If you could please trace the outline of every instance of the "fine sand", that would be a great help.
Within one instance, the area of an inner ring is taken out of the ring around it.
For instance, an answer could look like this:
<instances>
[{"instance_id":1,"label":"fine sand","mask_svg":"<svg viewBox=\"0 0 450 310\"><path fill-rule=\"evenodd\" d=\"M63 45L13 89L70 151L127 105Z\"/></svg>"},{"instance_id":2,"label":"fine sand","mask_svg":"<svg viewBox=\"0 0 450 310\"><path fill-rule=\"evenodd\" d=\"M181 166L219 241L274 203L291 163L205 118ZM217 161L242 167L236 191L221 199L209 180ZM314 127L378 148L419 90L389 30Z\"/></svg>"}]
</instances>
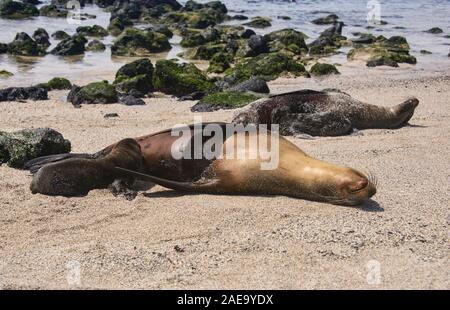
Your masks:
<instances>
[{"instance_id":1,"label":"fine sand","mask_svg":"<svg viewBox=\"0 0 450 310\"><path fill-rule=\"evenodd\" d=\"M450 73L422 73L405 69L365 69L355 73L347 68L340 68L342 75L325 79L283 78L269 83L273 93L304 88L320 89L332 87L340 89L362 101L386 106L399 103L409 96L419 97L420 104L409 126L396 130L365 130L349 136L310 139L288 138L308 153L323 160L371 172L378 177L378 192L370 202L361 207L345 207L284 197L186 195L156 185L132 201L113 196L108 190L95 190L81 198L48 197L30 194L29 187L31 179L28 172L13 169L4 165L0 167L0 287L41 289L54 288L135 288L158 289L180 288L199 289L317 289L321 288L380 289L450 289L449 257L450 111ZM76 109L64 101L66 91L51 92L49 101L0 103L0 130L9 131L33 127L50 127L59 131L72 142L74 152L94 152L122 138L142 135L169 128L178 123L193 123L195 115L188 109L196 102L180 102L166 97L146 99L147 106L97 105ZM230 121L232 110L201 114L204 121ZM104 119L102 114L115 111L121 118Z\"/></svg>"}]
</instances>

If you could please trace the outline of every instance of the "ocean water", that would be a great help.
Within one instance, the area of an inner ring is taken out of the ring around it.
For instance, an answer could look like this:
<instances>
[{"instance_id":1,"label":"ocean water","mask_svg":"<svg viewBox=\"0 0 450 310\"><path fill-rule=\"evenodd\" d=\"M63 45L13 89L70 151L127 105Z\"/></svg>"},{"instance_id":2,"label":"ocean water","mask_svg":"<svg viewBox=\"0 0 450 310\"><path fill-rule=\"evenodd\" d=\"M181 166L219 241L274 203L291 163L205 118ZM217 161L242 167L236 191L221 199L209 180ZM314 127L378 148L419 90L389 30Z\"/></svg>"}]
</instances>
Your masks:
<instances>
[{"instance_id":1,"label":"ocean water","mask_svg":"<svg viewBox=\"0 0 450 310\"><path fill-rule=\"evenodd\" d=\"M272 26L263 30L254 29L261 34L284 28L293 28L303 32L311 38L306 41L313 41L327 26L312 25L311 20L335 12L345 24L343 35L352 38L354 32L370 32L374 34L387 36L401 35L406 37L411 46L411 53L417 57L419 63L407 70L428 70L439 71L450 67L450 18L450 0L417 0L413 1L403 0L378 1L372 0L296 0L295 2L287 0L223 0L229 10L229 15L242 14L252 17L257 16L266 16L272 18ZM33 58L8 55L0 55L0 68L13 72L15 76L8 79L0 79L0 87L13 86L24 86L46 81L54 76L62 76L74 81L92 81L111 78L120 66L130 61L127 57L112 57L109 47L113 41L113 37L106 37L103 41L107 46L107 51L100 53L88 52L83 56L63 58L51 55ZM38 17L26 20L15 20L0 19L0 42L7 43L13 40L16 33L23 31L31 35L39 26L45 28L50 34L57 30L63 30L70 34L75 33L76 27L97 24L107 28L110 14L95 6L87 6L81 9L82 13L94 14L98 18L71 23L64 18L56 18ZM178 45L180 38L175 36L172 40L173 48L170 52L156 55L151 59L173 58L183 49ZM340 55L332 56L331 61L345 65L347 48L343 48ZM367 15L377 16L388 24L382 25L367 22ZM432 27L439 27L445 30L443 34L435 35L423 32ZM432 55L421 55L420 50L429 50ZM240 24L246 21L229 21L228 24ZM282 19L278 16L290 16L290 20ZM58 43L52 40L52 48ZM367 26L374 26L374 29L366 29ZM51 1L45 0L44 4ZM201 0L197 2L208 2Z\"/></svg>"}]
</instances>

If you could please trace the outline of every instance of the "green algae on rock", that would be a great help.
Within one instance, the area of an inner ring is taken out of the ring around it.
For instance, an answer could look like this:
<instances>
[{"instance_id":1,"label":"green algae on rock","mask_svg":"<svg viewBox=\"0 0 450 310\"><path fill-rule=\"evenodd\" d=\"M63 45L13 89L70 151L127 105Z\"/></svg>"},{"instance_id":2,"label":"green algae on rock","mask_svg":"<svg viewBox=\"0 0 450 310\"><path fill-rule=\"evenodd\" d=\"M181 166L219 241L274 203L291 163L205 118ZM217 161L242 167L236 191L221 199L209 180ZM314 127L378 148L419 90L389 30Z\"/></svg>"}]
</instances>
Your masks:
<instances>
[{"instance_id":1,"label":"green algae on rock","mask_svg":"<svg viewBox=\"0 0 450 310\"><path fill-rule=\"evenodd\" d=\"M229 78L235 82L239 82L250 79L253 76L259 76L264 78L267 80L271 80L275 79L284 73L289 73L295 76L310 76L303 65L287 55L283 53L269 53L267 54L261 54L253 58L245 58L234 67L229 69L225 72Z\"/></svg>"},{"instance_id":2,"label":"green algae on rock","mask_svg":"<svg viewBox=\"0 0 450 310\"><path fill-rule=\"evenodd\" d=\"M123 66L117 71L115 79L113 83L118 89L127 93L133 90L137 90L143 94L146 94L153 91L153 72L154 70L153 65L149 59L143 58L144 59L139 59Z\"/></svg>"},{"instance_id":3,"label":"green algae on rock","mask_svg":"<svg viewBox=\"0 0 450 310\"><path fill-rule=\"evenodd\" d=\"M47 90L47 91L54 90L65 90L73 88L71 83L68 79L60 77L54 77L46 83L42 83L35 86L37 87L41 87Z\"/></svg>"},{"instance_id":4,"label":"green algae on rock","mask_svg":"<svg viewBox=\"0 0 450 310\"><path fill-rule=\"evenodd\" d=\"M114 86L110 84L106 81L100 82L94 82L82 87L74 86L68 95L66 99L70 102L75 106L79 106L82 104L104 104L117 103L119 98L118 99L118 94Z\"/></svg>"},{"instance_id":5,"label":"green algae on rock","mask_svg":"<svg viewBox=\"0 0 450 310\"><path fill-rule=\"evenodd\" d=\"M271 19L267 17L262 17L259 16L252 18L253 19L249 22L243 24L246 26L247 26L255 28L266 28L272 26L271 21Z\"/></svg>"},{"instance_id":6,"label":"green algae on rock","mask_svg":"<svg viewBox=\"0 0 450 310\"><path fill-rule=\"evenodd\" d=\"M229 54L221 52L217 52L219 53L214 54L210 61L210 63L207 71L209 72L216 73L222 73L229 68L230 68L230 59L232 58Z\"/></svg>"},{"instance_id":7,"label":"green algae on rock","mask_svg":"<svg viewBox=\"0 0 450 310\"><path fill-rule=\"evenodd\" d=\"M38 43L34 40L27 34L23 32L17 34L12 42L7 45L8 53L10 54L22 56L41 56L45 55L45 49L37 44Z\"/></svg>"},{"instance_id":8,"label":"green algae on rock","mask_svg":"<svg viewBox=\"0 0 450 310\"><path fill-rule=\"evenodd\" d=\"M153 83L155 90L168 94L178 96L180 97L191 94L195 92L206 92L211 89L214 85L201 70L191 63L178 63L173 60L160 60L156 62Z\"/></svg>"},{"instance_id":9,"label":"green algae on rock","mask_svg":"<svg viewBox=\"0 0 450 310\"><path fill-rule=\"evenodd\" d=\"M310 74L314 76L322 76L334 74L340 74L340 73L335 66L331 64L321 63L317 63L313 65L310 70Z\"/></svg>"},{"instance_id":10,"label":"green algae on rock","mask_svg":"<svg viewBox=\"0 0 450 310\"><path fill-rule=\"evenodd\" d=\"M92 26L81 26L76 29L76 31L77 33L85 36L96 37L104 37L108 35L109 34L107 30L102 27L98 25L94 25Z\"/></svg>"},{"instance_id":11,"label":"green algae on rock","mask_svg":"<svg viewBox=\"0 0 450 310\"><path fill-rule=\"evenodd\" d=\"M14 76L14 74L6 70L0 70L0 78L8 78Z\"/></svg>"},{"instance_id":12,"label":"green algae on rock","mask_svg":"<svg viewBox=\"0 0 450 310\"><path fill-rule=\"evenodd\" d=\"M10 133L0 131L0 163L6 163L10 166L16 168L23 168L25 163L30 160L38 157L57 154L68 153L71 149L71 143L67 140L58 132L49 128L37 128L35 129L27 129Z\"/></svg>"},{"instance_id":13,"label":"green algae on rock","mask_svg":"<svg viewBox=\"0 0 450 310\"><path fill-rule=\"evenodd\" d=\"M15 19L22 19L40 15L39 14L39 11L34 5L17 1L8 0L0 1L0 17L4 18Z\"/></svg>"},{"instance_id":14,"label":"green algae on rock","mask_svg":"<svg viewBox=\"0 0 450 310\"><path fill-rule=\"evenodd\" d=\"M91 41L86 45L86 49L87 51L100 52L104 51L106 48L106 46L100 41L95 39Z\"/></svg>"},{"instance_id":15,"label":"green algae on rock","mask_svg":"<svg viewBox=\"0 0 450 310\"><path fill-rule=\"evenodd\" d=\"M56 5L51 4L49 5L45 5L41 7L40 6L39 13L41 16L52 17L56 17L63 18L67 17L68 12L67 10L58 8Z\"/></svg>"},{"instance_id":16,"label":"green algae on rock","mask_svg":"<svg viewBox=\"0 0 450 310\"><path fill-rule=\"evenodd\" d=\"M233 109L242 107L262 97L261 95L257 95L253 93L240 92L232 91L224 91L208 94L201 99L198 103L191 108L191 111L196 112L204 112L213 111L221 109Z\"/></svg>"},{"instance_id":17,"label":"green algae on rock","mask_svg":"<svg viewBox=\"0 0 450 310\"><path fill-rule=\"evenodd\" d=\"M294 53L295 55L306 54L308 50L305 40L308 36L301 32L297 31L293 29L282 29L270 33L265 35L265 38L268 43L271 52L277 52L281 51L290 52Z\"/></svg>"},{"instance_id":18,"label":"green algae on rock","mask_svg":"<svg viewBox=\"0 0 450 310\"><path fill-rule=\"evenodd\" d=\"M394 67L398 67L398 63L416 64L417 62L416 58L409 54L410 47L406 39L400 36L394 36L388 39L382 36L378 36L372 44L367 45L359 44L354 46L354 49L350 50L347 56L348 60L363 60L367 62L367 66L370 67L385 65Z\"/></svg>"},{"instance_id":19,"label":"green algae on rock","mask_svg":"<svg viewBox=\"0 0 450 310\"><path fill-rule=\"evenodd\" d=\"M112 55L129 56L144 56L149 54L162 52L170 50L171 46L166 36L160 33L150 30L141 30L134 28L126 28L115 41L111 49Z\"/></svg>"}]
</instances>

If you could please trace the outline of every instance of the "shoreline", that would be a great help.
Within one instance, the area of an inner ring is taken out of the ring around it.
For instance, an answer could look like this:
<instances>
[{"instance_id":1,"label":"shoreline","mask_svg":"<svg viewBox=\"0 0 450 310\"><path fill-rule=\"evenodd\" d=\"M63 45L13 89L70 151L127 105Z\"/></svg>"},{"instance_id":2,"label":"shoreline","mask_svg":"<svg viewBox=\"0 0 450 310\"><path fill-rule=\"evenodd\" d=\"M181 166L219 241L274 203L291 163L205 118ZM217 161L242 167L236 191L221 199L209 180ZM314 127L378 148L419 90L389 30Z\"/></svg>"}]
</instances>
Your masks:
<instances>
[{"instance_id":1,"label":"shoreline","mask_svg":"<svg viewBox=\"0 0 450 310\"><path fill-rule=\"evenodd\" d=\"M340 66L343 75L324 78L280 78L269 83L272 93L304 89L337 88L364 102L387 106L396 104L409 96L416 96L421 101L409 125L397 130L363 130L348 136L306 139L288 138L306 152L323 160L373 172L378 177L379 191L371 202L358 208L338 206L278 196L273 197L186 195L156 186L131 201L114 196L107 190L93 190L84 198L49 197L31 194L28 188L31 179L26 172L0 165L0 173L5 182L0 183L0 218L3 228L0 240L0 288L80 288L215 289L301 289L337 288L364 289L446 289L450 287L448 265L449 197L450 109L450 71L439 72L378 68L353 75ZM203 121L230 121L234 110L223 110L206 113L191 113L189 109L196 101L180 101L167 97L145 99L146 106L100 105L85 105L79 110L63 100L68 91L52 91L48 101L30 102L1 102L0 130L9 131L32 127L52 127L72 142L73 152L93 152L119 139L151 133L180 123L193 122L193 115L203 115ZM71 285L66 279L67 263L79 262L81 273L81 284ZM373 261L378 262L381 269L381 282L373 284L367 282L368 269ZM114 119L104 119L103 114L115 111L121 117ZM174 246L182 247L183 252L175 251Z\"/></svg>"}]
</instances>

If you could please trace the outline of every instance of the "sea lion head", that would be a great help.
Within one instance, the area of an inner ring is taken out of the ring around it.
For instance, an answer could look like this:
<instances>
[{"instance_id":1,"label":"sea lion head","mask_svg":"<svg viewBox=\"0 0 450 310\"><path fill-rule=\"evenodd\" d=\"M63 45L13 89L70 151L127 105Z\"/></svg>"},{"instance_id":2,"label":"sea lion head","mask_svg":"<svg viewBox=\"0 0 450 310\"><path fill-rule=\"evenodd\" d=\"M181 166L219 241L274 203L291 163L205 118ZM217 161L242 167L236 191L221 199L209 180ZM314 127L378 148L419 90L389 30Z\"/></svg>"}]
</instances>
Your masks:
<instances>
[{"instance_id":1,"label":"sea lion head","mask_svg":"<svg viewBox=\"0 0 450 310\"><path fill-rule=\"evenodd\" d=\"M47 164L40 168L34 175L30 187L32 194L37 193L56 196L85 196L91 189L105 188L116 180L124 177L115 170L116 166L135 170L139 170L142 163L142 156L139 145L134 139L123 139L112 147L110 152L100 158L71 158L56 162Z\"/></svg>"},{"instance_id":2,"label":"sea lion head","mask_svg":"<svg viewBox=\"0 0 450 310\"><path fill-rule=\"evenodd\" d=\"M371 175L366 175L354 169L335 165L316 160L312 164L302 167L302 182L306 189L307 197L315 200L327 202L340 205L348 205L353 206L360 205L376 194L376 179Z\"/></svg>"}]
</instances>

